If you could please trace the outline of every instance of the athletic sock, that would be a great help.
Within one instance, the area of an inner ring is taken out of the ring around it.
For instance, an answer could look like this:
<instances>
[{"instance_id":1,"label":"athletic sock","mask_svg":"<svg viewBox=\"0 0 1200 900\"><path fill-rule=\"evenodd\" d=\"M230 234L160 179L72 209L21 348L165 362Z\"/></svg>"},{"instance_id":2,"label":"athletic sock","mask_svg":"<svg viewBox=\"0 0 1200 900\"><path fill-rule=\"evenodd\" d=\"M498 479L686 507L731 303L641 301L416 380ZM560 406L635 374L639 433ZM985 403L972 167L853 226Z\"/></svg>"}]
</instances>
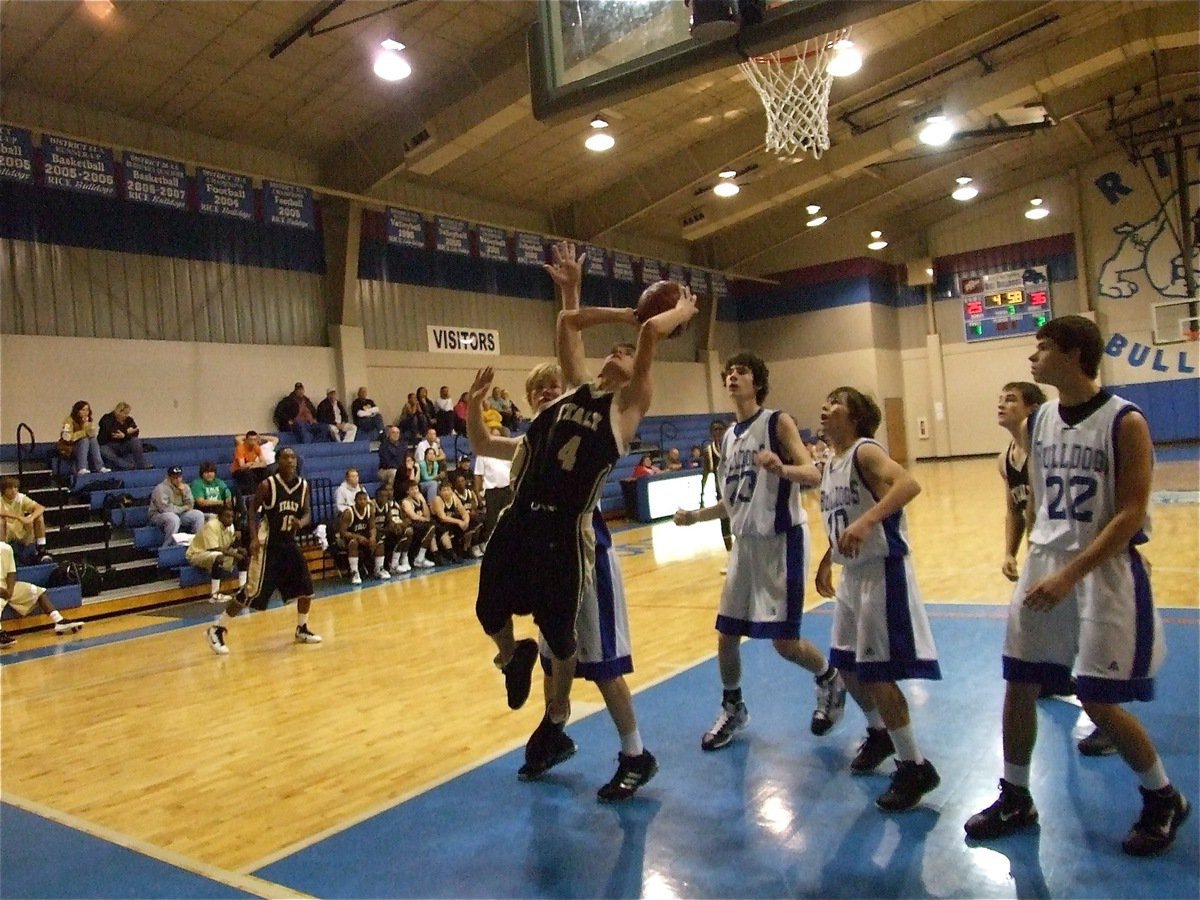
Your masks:
<instances>
[{"instance_id":1,"label":"athletic sock","mask_svg":"<svg viewBox=\"0 0 1200 900\"><path fill-rule=\"evenodd\" d=\"M887 729L896 749L897 760L913 762L919 764L925 761L919 750L912 723L908 725L894 729Z\"/></svg>"},{"instance_id":2,"label":"athletic sock","mask_svg":"<svg viewBox=\"0 0 1200 900\"><path fill-rule=\"evenodd\" d=\"M391 554L390 564L390 568L398 568L400 564L400 554L398 551Z\"/></svg>"},{"instance_id":3,"label":"athletic sock","mask_svg":"<svg viewBox=\"0 0 1200 900\"><path fill-rule=\"evenodd\" d=\"M248 573L245 571L240 571L238 577L239 588L244 589L247 583L248 579Z\"/></svg>"},{"instance_id":4,"label":"athletic sock","mask_svg":"<svg viewBox=\"0 0 1200 900\"><path fill-rule=\"evenodd\" d=\"M1142 787L1149 791L1159 791L1171 785L1167 776L1161 759L1156 755L1153 764L1145 771L1136 773Z\"/></svg>"},{"instance_id":5,"label":"athletic sock","mask_svg":"<svg viewBox=\"0 0 1200 900\"><path fill-rule=\"evenodd\" d=\"M620 734L621 752L628 757L636 757L641 755L644 749L644 745L640 733L639 729L635 727L633 731L628 734Z\"/></svg>"},{"instance_id":6,"label":"athletic sock","mask_svg":"<svg viewBox=\"0 0 1200 900\"><path fill-rule=\"evenodd\" d=\"M377 574L384 570L385 564L385 558L382 554L375 557L375 570Z\"/></svg>"},{"instance_id":7,"label":"athletic sock","mask_svg":"<svg viewBox=\"0 0 1200 900\"><path fill-rule=\"evenodd\" d=\"M49 613L52 622L56 624L61 622L65 619L58 610L54 610Z\"/></svg>"},{"instance_id":8,"label":"athletic sock","mask_svg":"<svg viewBox=\"0 0 1200 900\"><path fill-rule=\"evenodd\" d=\"M725 687L723 691L723 702L727 704L734 704L742 702L742 691L739 685L734 687Z\"/></svg>"},{"instance_id":9,"label":"athletic sock","mask_svg":"<svg viewBox=\"0 0 1200 900\"><path fill-rule=\"evenodd\" d=\"M35 541L36 546L43 549L46 545L46 539L43 537L39 538L36 538Z\"/></svg>"},{"instance_id":10,"label":"athletic sock","mask_svg":"<svg viewBox=\"0 0 1200 900\"><path fill-rule=\"evenodd\" d=\"M414 561L418 563L422 562L426 560L426 548L422 546L419 549L414 559Z\"/></svg>"},{"instance_id":11,"label":"athletic sock","mask_svg":"<svg viewBox=\"0 0 1200 900\"><path fill-rule=\"evenodd\" d=\"M1030 766L1021 766L1005 761L1003 769L1004 772L1003 777L1007 783L1023 788L1028 789L1030 777Z\"/></svg>"},{"instance_id":12,"label":"athletic sock","mask_svg":"<svg viewBox=\"0 0 1200 900\"><path fill-rule=\"evenodd\" d=\"M211 595L216 596L220 591L221 583L220 579L216 578L211 578Z\"/></svg>"},{"instance_id":13,"label":"athletic sock","mask_svg":"<svg viewBox=\"0 0 1200 900\"><path fill-rule=\"evenodd\" d=\"M832 677L837 673L837 669L826 659L821 674L815 676L816 681L819 685L823 685Z\"/></svg>"},{"instance_id":14,"label":"athletic sock","mask_svg":"<svg viewBox=\"0 0 1200 900\"><path fill-rule=\"evenodd\" d=\"M298 613L297 620L297 626L299 627L306 626L308 621L308 613Z\"/></svg>"},{"instance_id":15,"label":"athletic sock","mask_svg":"<svg viewBox=\"0 0 1200 900\"><path fill-rule=\"evenodd\" d=\"M232 617L226 612L222 612L218 618L215 626L225 629L228 629L232 621Z\"/></svg>"},{"instance_id":16,"label":"athletic sock","mask_svg":"<svg viewBox=\"0 0 1200 900\"><path fill-rule=\"evenodd\" d=\"M868 711L864 710L864 714L866 718L867 725L869 729L877 730L887 728L879 711L876 707Z\"/></svg>"}]
</instances>

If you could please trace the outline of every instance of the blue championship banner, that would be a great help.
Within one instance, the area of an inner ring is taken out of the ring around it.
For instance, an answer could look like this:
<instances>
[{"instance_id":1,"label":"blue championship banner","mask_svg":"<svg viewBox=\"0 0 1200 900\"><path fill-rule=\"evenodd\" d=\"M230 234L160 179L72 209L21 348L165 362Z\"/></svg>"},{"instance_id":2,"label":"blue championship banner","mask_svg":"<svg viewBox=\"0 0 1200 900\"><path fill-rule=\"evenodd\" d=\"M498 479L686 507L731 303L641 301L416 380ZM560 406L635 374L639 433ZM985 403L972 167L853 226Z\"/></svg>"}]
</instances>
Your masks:
<instances>
[{"instance_id":1,"label":"blue championship banner","mask_svg":"<svg viewBox=\"0 0 1200 900\"><path fill-rule=\"evenodd\" d=\"M587 257L586 272L596 277L607 277L609 273L608 266L608 250L593 244L584 244L577 248L577 252L586 253Z\"/></svg>"},{"instance_id":2,"label":"blue championship banner","mask_svg":"<svg viewBox=\"0 0 1200 900\"><path fill-rule=\"evenodd\" d=\"M690 273L688 285L695 296L709 296L708 274L705 270L693 268Z\"/></svg>"},{"instance_id":3,"label":"blue championship banner","mask_svg":"<svg viewBox=\"0 0 1200 900\"><path fill-rule=\"evenodd\" d=\"M546 261L544 244L542 236L522 232L518 232L516 236L515 249L515 262L519 264L537 266L543 265Z\"/></svg>"},{"instance_id":4,"label":"blue championship banner","mask_svg":"<svg viewBox=\"0 0 1200 900\"><path fill-rule=\"evenodd\" d=\"M309 189L295 185L275 181L263 180L263 216L266 223L277 225L281 225L313 231L316 227L312 193Z\"/></svg>"},{"instance_id":5,"label":"blue championship banner","mask_svg":"<svg viewBox=\"0 0 1200 900\"><path fill-rule=\"evenodd\" d=\"M406 209L387 207L386 213L387 243L421 249L425 248L424 218L419 212Z\"/></svg>"},{"instance_id":6,"label":"blue championship banner","mask_svg":"<svg viewBox=\"0 0 1200 900\"><path fill-rule=\"evenodd\" d=\"M42 146L45 183L49 187L76 191L112 197L116 196L115 160L112 149L49 134L43 134Z\"/></svg>"},{"instance_id":7,"label":"blue championship banner","mask_svg":"<svg viewBox=\"0 0 1200 900\"><path fill-rule=\"evenodd\" d=\"M627 253L614 252L612 262L612 276L617 280L628 283L633 283L635 279L633 264L633 258Z\"/></svg>"},{"instance_id":8,"label":"blue championship banner","mask_svg":"<svg viewBox=\"0 0 1200 900\"><path fill-rule=\"evenodd\" d=\"M198 167L196 171L196 180L199 212L214 214L251 221L255 220L255 202L253 185L250 177Z\"/></svg>"},{"instance_id":9,"label":"blue championship banner","mask_svg":"<svg viewBox=\"0 0 1200 900\"><path fill-rule=\"evenodd\" d=\"M485 225L476 225L479 256L482 258L506 262L510 262L507 235L503 229Z\"/></svg>"},{"instance_id":10,"label":"blue championship banner","mask_svg":"<svg viewBox=\"0 0 1200 900\"><path fill-rule=\"evenodd\" d=\"M662 277L681 284L688 284L688 271L682 264L676 263L669 263Z\"/></svg>"},{"instance_id":11,"label":"blue championship banner","mask_svg":"<svg viewBox=\"0 0 1200 900\"><path fill-rule=\"evenodd\" d=\"M0 179L29 183L34 179L32 139L29 130L6 125L0 125Z\"/></svg>"},{"instance_id":12,"label":"blue championship banner","mask_svg":"<svg viewBox=\"0 0 1200 900\"><path fill-rule=\"evenodd\" d=\"M470 255L469 229L466 221L442 216L437 216L436 221L436 239L435 246L437 250L464 255Z\"/></svg>"},{"instance_id":13,"label":"blue championship banner","mask_svg":"<svg viewBox=\"0 0 1200 900\"><path fill-rule=\"evenodd\" d=\"M725 275L720 273L712 273L712 283L713 297L718 300L723 300L729 297L728 283Z\"/></svg>"},{"instance_id":14,"label":"blue championship banner","mask_svg":"<svg viewBox=\"0 0 1200 900\"><path fill-rule=\"evenodd\" d=\"M182 163L127 151L123 156L125 198L130 201L140 202L180 210L187 208L187 177L185 168Z\"/></svg>"}]
</instances>

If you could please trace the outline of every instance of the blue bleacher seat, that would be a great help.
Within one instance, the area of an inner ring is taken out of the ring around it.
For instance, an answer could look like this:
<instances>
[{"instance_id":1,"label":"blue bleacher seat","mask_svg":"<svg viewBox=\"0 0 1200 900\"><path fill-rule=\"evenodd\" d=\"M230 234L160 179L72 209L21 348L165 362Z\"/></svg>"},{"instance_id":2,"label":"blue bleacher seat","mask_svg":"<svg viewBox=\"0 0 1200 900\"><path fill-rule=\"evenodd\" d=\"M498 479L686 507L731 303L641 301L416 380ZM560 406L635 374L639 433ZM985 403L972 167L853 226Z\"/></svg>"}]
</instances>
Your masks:
<instances>
[{"instance_id":1,"label":"blue bleacher seat","mask_svg":"<svg viewBox=\"0 0 1200 900\"><path fill-rule=\"evenodd\" d=\"M26 566L18 566L16 573L17 580L43 587L47 586L50 575L58 564L52 562Z\"/></svg>"},{"instance_id":2,"label":"blue bleacher seat","mask_svg":"<svg viewBox=\"0 0 1200 900\"><path fill-rule=\"evenodd\" d=\"M147 525L138 527L132 529L133 543L135 547L145 550L155 550L163 544L163 531L156 526Z\"/></svg>"},{"instance_id":3,"label":"blue bleacher seat","mask_svg":"<svg viewBox=\"0 0 1200 900\"><path fill-rule=\"evenodd\" d=\"M157 552L159 569L176 569L186 565L186 545L177 544L172 546L164 547L160 546ZM161 537L161 532L158 532Z\"/></svg>"}]
</instances>

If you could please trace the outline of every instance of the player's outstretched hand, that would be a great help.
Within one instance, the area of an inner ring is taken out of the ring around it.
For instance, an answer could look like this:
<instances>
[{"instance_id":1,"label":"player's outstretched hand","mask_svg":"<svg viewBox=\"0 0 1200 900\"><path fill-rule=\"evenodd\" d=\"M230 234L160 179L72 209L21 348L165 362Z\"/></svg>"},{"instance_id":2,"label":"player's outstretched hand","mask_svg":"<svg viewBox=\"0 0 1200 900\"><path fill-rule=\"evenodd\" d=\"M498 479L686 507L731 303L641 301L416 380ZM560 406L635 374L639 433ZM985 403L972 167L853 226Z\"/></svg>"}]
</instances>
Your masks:
<instances>
[{"instance_id":1,"label":"player's outstretched hand","mask_svg":"<svg viewBox=\"0 0 1200 900\"><path fill-rule=\"evenodd\" d=\"M677 509L673 516L673 521L676 526L689 526L695 524L695 515L694 511L681 509Z\"/></svg>"},{"instance_id":2,"label":"player's outstretched hand","mask_svg":"<svg viewBox=\"0 0 1200 900\"><path fill-rule=\"evenodd\" d=\"M582 281L583 267L586 263L587 257L586 253L576 256L575 243L568 241L554 243L551 248L552 263L542 265L544 269L559 288L567 289L580 285Z\"/></svg>"},{"instance_id":3,"label":"player's outstretched hand","mask_svg":"<svg viewBox=\"0 0 1200 900\"><path fill-rule=\"evenodd\" d=\"M469 402L483 401L489 393L494 377L494 369L491 367L485 367L478 370L469 391Z\"/></svg>"}]
</instances>

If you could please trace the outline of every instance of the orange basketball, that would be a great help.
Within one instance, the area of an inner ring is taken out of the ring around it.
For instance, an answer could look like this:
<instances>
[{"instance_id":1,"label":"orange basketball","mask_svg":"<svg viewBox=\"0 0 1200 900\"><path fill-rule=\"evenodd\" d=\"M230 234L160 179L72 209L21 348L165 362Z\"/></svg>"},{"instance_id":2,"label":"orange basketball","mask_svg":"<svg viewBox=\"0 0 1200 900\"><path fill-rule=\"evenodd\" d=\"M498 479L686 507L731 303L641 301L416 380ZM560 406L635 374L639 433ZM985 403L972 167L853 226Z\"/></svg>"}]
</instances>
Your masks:
<instances>
[{"instance_id":1,"label":"orange basketball","mask_svg":"<svg viewBox=\"0 0 1200 900\"><path fill-rule=\"evenodd\" d=\"M642 293L638 301L636 312L636 316L639 322L644 322L656 315L674 308L682 294L683 288L679 283L667 280L660 280L649 285ZM674 337L683 332L685 326L680 326L667 337Z\"/></svg>"}]
</instances>

